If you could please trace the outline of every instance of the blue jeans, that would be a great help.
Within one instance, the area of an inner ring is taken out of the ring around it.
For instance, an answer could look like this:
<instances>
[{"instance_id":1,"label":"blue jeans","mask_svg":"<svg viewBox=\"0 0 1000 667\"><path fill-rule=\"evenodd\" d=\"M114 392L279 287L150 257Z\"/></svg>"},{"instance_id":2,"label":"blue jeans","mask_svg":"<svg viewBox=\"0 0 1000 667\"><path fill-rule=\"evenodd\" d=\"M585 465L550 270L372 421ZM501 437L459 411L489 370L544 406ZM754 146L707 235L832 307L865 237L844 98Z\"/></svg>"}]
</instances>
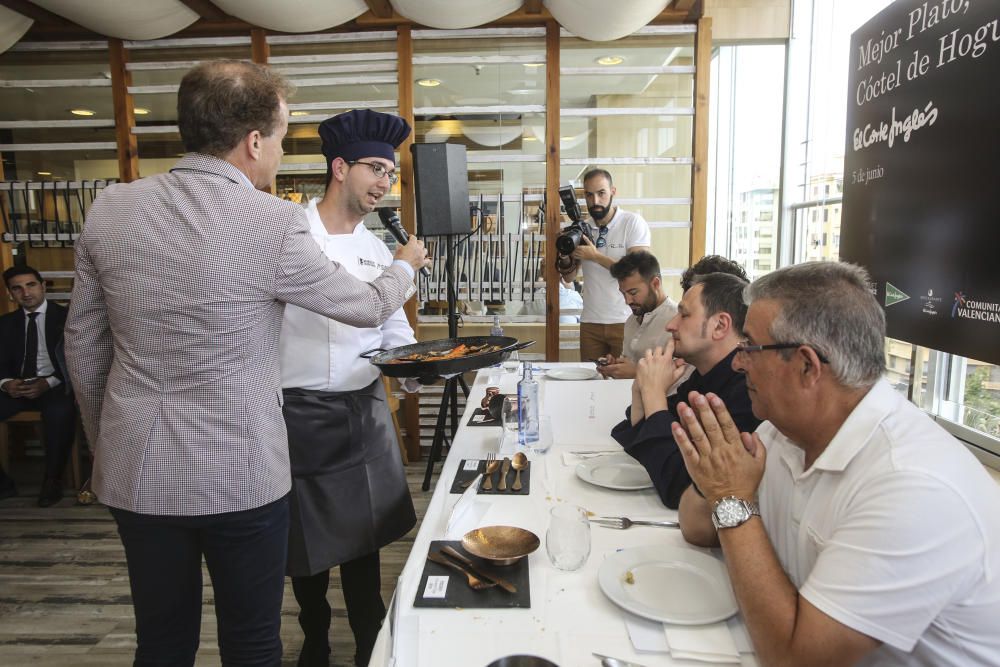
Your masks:
<instances>
[{"instance_id":1,"label":"blue jeans","mask_svg":"<svg viewBox=\"0 0 1000 667\"><path fill-rule=\"evenodd\" d=\"M202 559L203 555L213 584L221 659L224 666L278 666L281 660L280 617L284 587L288 525L288 497L253 510L200 516L165 516L138 514L111 507L126 554L136 623L137 646L134 666L193 666L198 647L202 612Z\"/></svg>"}]
</instances>

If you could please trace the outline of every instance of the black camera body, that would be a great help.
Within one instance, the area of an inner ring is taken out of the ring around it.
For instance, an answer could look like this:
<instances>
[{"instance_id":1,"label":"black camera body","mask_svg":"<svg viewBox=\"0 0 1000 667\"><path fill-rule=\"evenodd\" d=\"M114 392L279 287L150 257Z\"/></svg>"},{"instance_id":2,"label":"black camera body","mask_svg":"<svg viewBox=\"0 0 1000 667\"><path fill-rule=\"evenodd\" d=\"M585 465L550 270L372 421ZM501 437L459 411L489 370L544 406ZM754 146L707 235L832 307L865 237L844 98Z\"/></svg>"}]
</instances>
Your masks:
<instances>
[{"instance_id":1,"label":"black camera body","mask_svg":"<svg viewBox=\"0 0 1000 667\"><path fill-rule=\"evenodd\" d=\"M570 184L559 188L559 195L566 213L572 222L560 232L556 239L556 248L559 255L568 257L583 241L583 237L588 238L593 244L594 240L587 224L583 222L583 218L574 189Z\"/></svg>"}]
</instances>

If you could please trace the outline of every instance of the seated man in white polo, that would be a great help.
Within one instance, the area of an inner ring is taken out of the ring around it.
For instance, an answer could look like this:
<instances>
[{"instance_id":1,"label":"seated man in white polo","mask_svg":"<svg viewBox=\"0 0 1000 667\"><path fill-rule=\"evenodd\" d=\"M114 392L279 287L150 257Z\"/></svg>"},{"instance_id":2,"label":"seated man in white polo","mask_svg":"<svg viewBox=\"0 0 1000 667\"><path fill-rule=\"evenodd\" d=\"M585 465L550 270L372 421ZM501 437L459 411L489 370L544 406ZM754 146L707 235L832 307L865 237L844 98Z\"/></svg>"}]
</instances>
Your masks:
<instances>
[{"instance_id":1,"label":"seated man in white polo","mask_svg":"<svg viewBox=\"0 0 1000 667\"><path fill-rule=\"evenodd\" d=\"M749 310L733 367L745 373L754 414L765 421L754 434L738 432L719 396L691 393L672 429L694 483L681 498L680 521L685 539L697 545L722 547L733 587L761 665L910 665L945 666L1000 665L1000 488L966 448L883 380L885 318L870 290L867 272L851 264L816 262L787 267L762 277L747 288Z\"/></svg>"}]
</instances>

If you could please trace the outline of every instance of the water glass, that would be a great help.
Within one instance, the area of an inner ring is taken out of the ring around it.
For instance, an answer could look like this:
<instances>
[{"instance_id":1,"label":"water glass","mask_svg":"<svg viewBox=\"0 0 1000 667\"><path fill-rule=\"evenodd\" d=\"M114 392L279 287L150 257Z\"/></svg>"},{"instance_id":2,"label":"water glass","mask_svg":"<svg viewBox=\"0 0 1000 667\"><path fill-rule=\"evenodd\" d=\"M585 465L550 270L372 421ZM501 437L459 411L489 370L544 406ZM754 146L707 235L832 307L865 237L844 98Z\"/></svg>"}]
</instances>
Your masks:
<instances>
[{"instance_id":1,"label":"water glass","mask_svg":"<svg viewBox=\"0 0 1000 667\"><path fill-rule=\"evenodd\" d=\"M517 351L512 351L509 357L502 362L502 365L506 373L517 373L520 367L520 363L519 356Z\"/></svg>"},{"instance_id":2,"label":"water glass","mask_svg":"<svg viewBox=\"0 0 1000 667\"><path fill-rule=\"evenodd\" d=\"M572 505L557 505L551 509L549 526L546 535L546 549L550 560L556 568L566 571L574 571L582 567L587 560L591 549L590 525L586 513L582 508Z\"/></svg>"},{"instance_id":3,"label":"water glass","mask_svg":"<svg viewBox=\"0 0 1000 667\"><path fill-rule=\"evenodd\" d=\"M504 397L501 413L501 419L505 432L516 433L519 429L519 417L518 398L512 395Z\"/></svg>"},{"instance_id":4,"label":"water glass","mask_svg":"<svg viewBox=\"0 0 1000 667\"><path fill-rule=\"evenodd\" d=\"M551 417L547 415L541 415L539 418L539 436L538 440L532 443L530 447L531 452L537 454L543 454L549 450L553 443L553 438Z\"/></svg>"}]
</instances>

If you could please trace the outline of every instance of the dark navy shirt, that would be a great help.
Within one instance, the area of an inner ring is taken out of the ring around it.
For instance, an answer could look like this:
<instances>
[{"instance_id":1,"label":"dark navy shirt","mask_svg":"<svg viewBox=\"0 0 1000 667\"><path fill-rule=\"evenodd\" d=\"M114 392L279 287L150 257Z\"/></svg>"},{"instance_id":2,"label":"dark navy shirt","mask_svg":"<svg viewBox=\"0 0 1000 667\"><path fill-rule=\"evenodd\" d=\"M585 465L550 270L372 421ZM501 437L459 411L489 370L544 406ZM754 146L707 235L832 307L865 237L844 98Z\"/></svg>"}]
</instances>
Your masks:
<instances>
[{"instance_id":1,"label":"dark navy shirt","mask_svg":"<svg viewBox=\"0 0 1000 667\"><path fill-rule=\"evenodd\" d=\"M678 389L677 393L668 398L668 408L648 416L633 426L631 422L631 407L627 408L625 420L616 425L610 434L624 447L626 452L643 465L649 474L662 501L670 509L678 508L681 495L691 482L681 454L672 434L671 425L678 420L676 409L679 402L688 402L689 392L714 393L722 399L739 431L753 432L761 421L753 415L744 375L733 370L732 365L735 350L703 376L696 370Z\"/></svg>"}]
</instances>

